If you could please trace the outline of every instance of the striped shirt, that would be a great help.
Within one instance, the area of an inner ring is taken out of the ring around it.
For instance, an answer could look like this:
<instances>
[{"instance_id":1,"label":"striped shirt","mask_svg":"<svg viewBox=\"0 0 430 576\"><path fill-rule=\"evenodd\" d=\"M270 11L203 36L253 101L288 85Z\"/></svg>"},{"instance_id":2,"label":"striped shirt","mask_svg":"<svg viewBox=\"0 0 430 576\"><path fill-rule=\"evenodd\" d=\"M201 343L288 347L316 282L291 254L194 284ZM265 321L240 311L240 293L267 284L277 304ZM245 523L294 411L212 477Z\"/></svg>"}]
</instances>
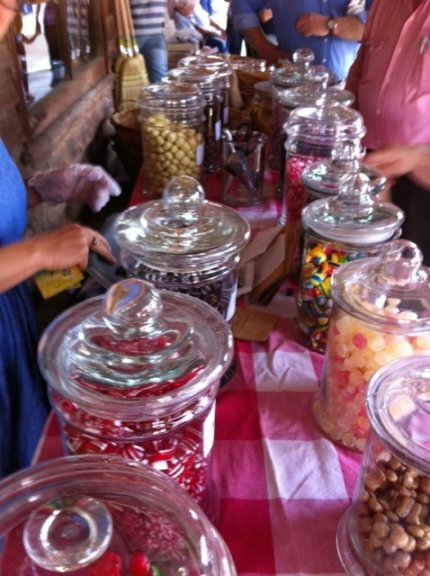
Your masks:
<instances>
[{"instance_id":1,"label":"striped shirt","mask_svg":"<svg viewBox=\"0 0 430 576\"><path fill-rule=\"evenodd\" d=\"M167 5L167 0L129 0L133 22L134 30L136 36L145 36L163 33L164 25L166 17Z\"/></svg>"}]
</instances>

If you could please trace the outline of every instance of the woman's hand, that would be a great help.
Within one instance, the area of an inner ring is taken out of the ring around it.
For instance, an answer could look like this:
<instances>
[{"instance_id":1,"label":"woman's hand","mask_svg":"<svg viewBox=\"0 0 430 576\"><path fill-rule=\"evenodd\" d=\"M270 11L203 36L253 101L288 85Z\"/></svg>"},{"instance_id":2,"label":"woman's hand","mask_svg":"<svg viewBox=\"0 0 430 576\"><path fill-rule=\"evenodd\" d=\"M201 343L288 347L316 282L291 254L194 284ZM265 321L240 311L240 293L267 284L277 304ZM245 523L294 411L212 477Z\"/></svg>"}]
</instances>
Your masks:
<instances>
[{"instance_id":1,"label":"woman's hand","mask_svg":"<svg viewBox=\"0 0 430 576\"><path fill-rule=\"evenodd\" d=\"M427 189L430 189L430 146L394 146L384 148L380 150L367 154L364 159L365 164L377 170L383 175L389 178L395 178L403 175L408 174L422 186Z\"/></svg>"}]
</instances>

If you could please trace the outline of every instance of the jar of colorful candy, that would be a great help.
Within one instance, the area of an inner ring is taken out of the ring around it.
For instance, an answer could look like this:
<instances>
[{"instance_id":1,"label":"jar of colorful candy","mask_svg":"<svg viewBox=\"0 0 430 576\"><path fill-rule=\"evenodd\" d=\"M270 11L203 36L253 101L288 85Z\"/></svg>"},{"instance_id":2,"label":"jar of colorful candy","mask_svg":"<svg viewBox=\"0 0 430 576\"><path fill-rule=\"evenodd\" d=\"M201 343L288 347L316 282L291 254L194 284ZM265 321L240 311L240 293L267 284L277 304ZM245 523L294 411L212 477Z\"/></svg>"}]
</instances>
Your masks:
<instances>
[{"instance_id":1,"label":"jar of colorful candy","mask_svg":"<svg viewBox=\"0 0 430 576\"><path fill-rule=\"evenodd\" d=\"M230 323L236 306L237 282L237 270L241 251L250 238L250 226L246 219L233 209L205 199L203 186L194 179L189 177L179 177L171 180L164 191L162 200L154 200L126 210L115 221L113 236L121 251L121 262L128 274L151 282L158 287L188 294L206 302L216 309Z\"/></svg>"},{"instance_id":2,"label":"jar of colorful candy","mask_svg":"<svg viewBox=\"0 0 430 576\"><path fill-rule=\"evenodd\" d=\"M194 87L198 87L205 99L204 118L204 141L205 143L203 165L205 171L209 173L217 171L221 165L221 141L222 119L222 109L223 97L222 93L224 80L220 74L219 70L197 65L190 65L183 68L171 69L168 73L167 79L191 84Z\"/></svg>"},{"instance_id":3,"label":"jar of colorful candy","mask_svg":"<svg viewBox=\"0 0 430 576\"><path fill-rule=\"evenodd\" d=\"M187 56L181 59L178 64L178 67L200 66L217 72L221 87L222 102L221 103L221 120L222 126L227 126L229 119L229 108L231 79L233 72L233 70L227 59L221 55L199 52L196 54Z\"/></svg>"},{"instance_id":4,"label":"jar of colorful candy","mask_svg":"<svg viewBox=\"0 0 430 576\"><path fill-rule=\"evenodd\" d=\"M401 358L383 367L372 377L367 394L367 407L370 429L351 506L344 515L338 527L337 546L340 559L348 576L425 576L429 573L430 559L430 520L429 513L430 491L430 447L428 442L430 425L430 356L418 356L411 358Z\"/></svg>"},{"instance_id":5,"label":"jar of colorful candy","mask_svg":"<svg viewBox=\"0 0 430 576\"><path fill-rule=\"evenodd\" d=\"M187 175L200 178L204 152L204 116L205 100L198 87L178 82L169 84L165 83L152 84L144 89L140 101L140 117L142 124L142 137L144 153L144 193L151 198L160 197L165 186L172 177L182 175Z\"/></svg>"},{"instance_id":6,"label":"jar of colorful candy","mask_svg":"<svg viewBox=\"0 0 430 576\"><path fill-rule=\"evenodd\" d=\"M89 299L64 312L45 331L41 339L38 354L40 366L48 385L50 401L61 423L66 449L71 454L96 454L116 455L152 466L172 478L199 502L211 504L209 488L210 457L214 438L214 422L215 400L221 378L232 360L232 336L227 324L217 311L198 299L168 291L157 291L150 283L137 279L126 279L113 285L105 295Z\"/></svg>"},{"instance_id":7,"label":"jar of colorful candy","mask_svg":"<svg viewBox=\"0 0 430 576\"><path fill-rule=\"evenodd\" d=\"M112 456L86 455L59 458L37 465L5 478L0 484L0 573L5 576L52 576L65 573L75 576L170 576L198 574L204 576L236 576L236 571L231 556L223 540L195 501L166 476L144 465Z\"/></svg>"},{"instance_id":8,"label":"jar of colorful candy","mask_svg":"<svg viewBox=\"0 0 430 576\"><path fill-rule=\"evenodd\" d=\"M404 216L401 210L391 203L378 201L371 197L369 180L361 171L345 176L340 185L339 194L331 197L314 201L304 208L302 214L302 224L305 231L298 296L298 325L310 347L319 352L325 352L332 305L331 294L331 279L334 272L341 265L352 260L377 255L385 243L399 235Z\"/></svg>"},{"instance_id":9,"label":"jar of colorful candy","mask_svg":"<svg viewBox=\"0 0 430 576\"><path fill-rule=\"evenodd\" d=\"M422 265L422 254L414 243L404 240L393 240L385 245L378 256L349 262L339 267L332 278L331 291L333 306L329 328L321 387L313 406L316 419L324 433L334 441L356 451L363 451L369 428L365 407L365 397L369 380L376 371L395 359L430 353L430 270Z\"/></svg>"}]
</instances>

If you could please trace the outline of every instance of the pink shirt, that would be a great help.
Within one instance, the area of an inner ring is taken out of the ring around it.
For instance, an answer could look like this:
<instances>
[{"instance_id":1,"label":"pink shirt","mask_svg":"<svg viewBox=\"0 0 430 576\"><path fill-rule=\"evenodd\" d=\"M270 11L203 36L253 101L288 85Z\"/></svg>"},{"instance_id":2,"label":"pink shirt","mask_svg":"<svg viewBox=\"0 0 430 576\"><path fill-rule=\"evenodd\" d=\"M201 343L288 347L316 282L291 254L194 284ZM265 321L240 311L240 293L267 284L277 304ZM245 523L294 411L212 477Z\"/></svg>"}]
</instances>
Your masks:
<instances>
[{"instance_id":1,"label":"pink shirt","mask_svg":"<svg viewBox=\"0 0 430 576\"><path fill-rule=\"evenodd\" d=\"M408 144L430 144L430 0L423 0L414 12L412 0L375 0L369 14L362 46L348 76L347 86L356 96L356 106L364 118L367 134L363 142L369 149L378 149L384 146Z\"/></svg>"}]
</instances>

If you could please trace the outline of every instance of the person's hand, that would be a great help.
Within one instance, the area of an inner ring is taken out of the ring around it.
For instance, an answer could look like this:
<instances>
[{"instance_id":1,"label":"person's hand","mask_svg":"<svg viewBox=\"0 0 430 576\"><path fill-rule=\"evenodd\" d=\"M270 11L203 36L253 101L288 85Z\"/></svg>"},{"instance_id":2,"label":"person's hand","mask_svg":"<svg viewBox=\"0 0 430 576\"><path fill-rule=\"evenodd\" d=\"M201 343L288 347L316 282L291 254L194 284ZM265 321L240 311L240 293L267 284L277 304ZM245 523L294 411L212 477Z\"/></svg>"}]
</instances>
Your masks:
<instances>
[{"instance_id":1,"label":"person's hand","mask_svg":"<svg viewBox=\"0 0 430 576\"><path fill-rule=\"evenodd\" d=\"M51 232L35 236L32 240L32 248L38 256L40 260L40 269L51 271L77 266L83 271L88 265L89 252L94 251L109 262L114 263L115 259L111 252L110 246L104 237L98 232L90 228L84 227L77 224L70 224Z\"/></svg>"},{"instance_id":2,"label":"person's hand","mask_svg":"<svg viewBox=\"0 0 430 576\"><path fill-rule=\"evenodd\" d=\"M44 202L55 204L65 202L69 203L76 202L86 204L95 212L99 212L107 203L111 196L120 196L121 189L116 181L108 175L102 167L88 164L73 164L69 167L37 172L29 179L28 183L37 193Z\"/></svg>"},{"instance_id":3,"label":"person's hand","mask_svg":"<svg viewBox=\"0 0 430 576\"><path fill-rule=\"evenodd\" d=\"M367 154L364 159L365 164L376 169L382 174L387 177L395 177L400 176L425 166L426 160L424 149L420 147L404 146L397 146L393 147L387 147L380 150ZM429 153L427 151L427 162Z\"/></svg>"},{"instance_id":4,"label":"person's hand","mask_svg":"<svg viewBox=\"0 0 430 576\"><path fill-rule=\"evenodd\" d=\"M296 29L306 37L313 36L317 36L322 37L328 35L328 30L327 23L329 19L327 17L317 13L308 13L299 17L296 21Z\"/></svg>"}]
</instances>

